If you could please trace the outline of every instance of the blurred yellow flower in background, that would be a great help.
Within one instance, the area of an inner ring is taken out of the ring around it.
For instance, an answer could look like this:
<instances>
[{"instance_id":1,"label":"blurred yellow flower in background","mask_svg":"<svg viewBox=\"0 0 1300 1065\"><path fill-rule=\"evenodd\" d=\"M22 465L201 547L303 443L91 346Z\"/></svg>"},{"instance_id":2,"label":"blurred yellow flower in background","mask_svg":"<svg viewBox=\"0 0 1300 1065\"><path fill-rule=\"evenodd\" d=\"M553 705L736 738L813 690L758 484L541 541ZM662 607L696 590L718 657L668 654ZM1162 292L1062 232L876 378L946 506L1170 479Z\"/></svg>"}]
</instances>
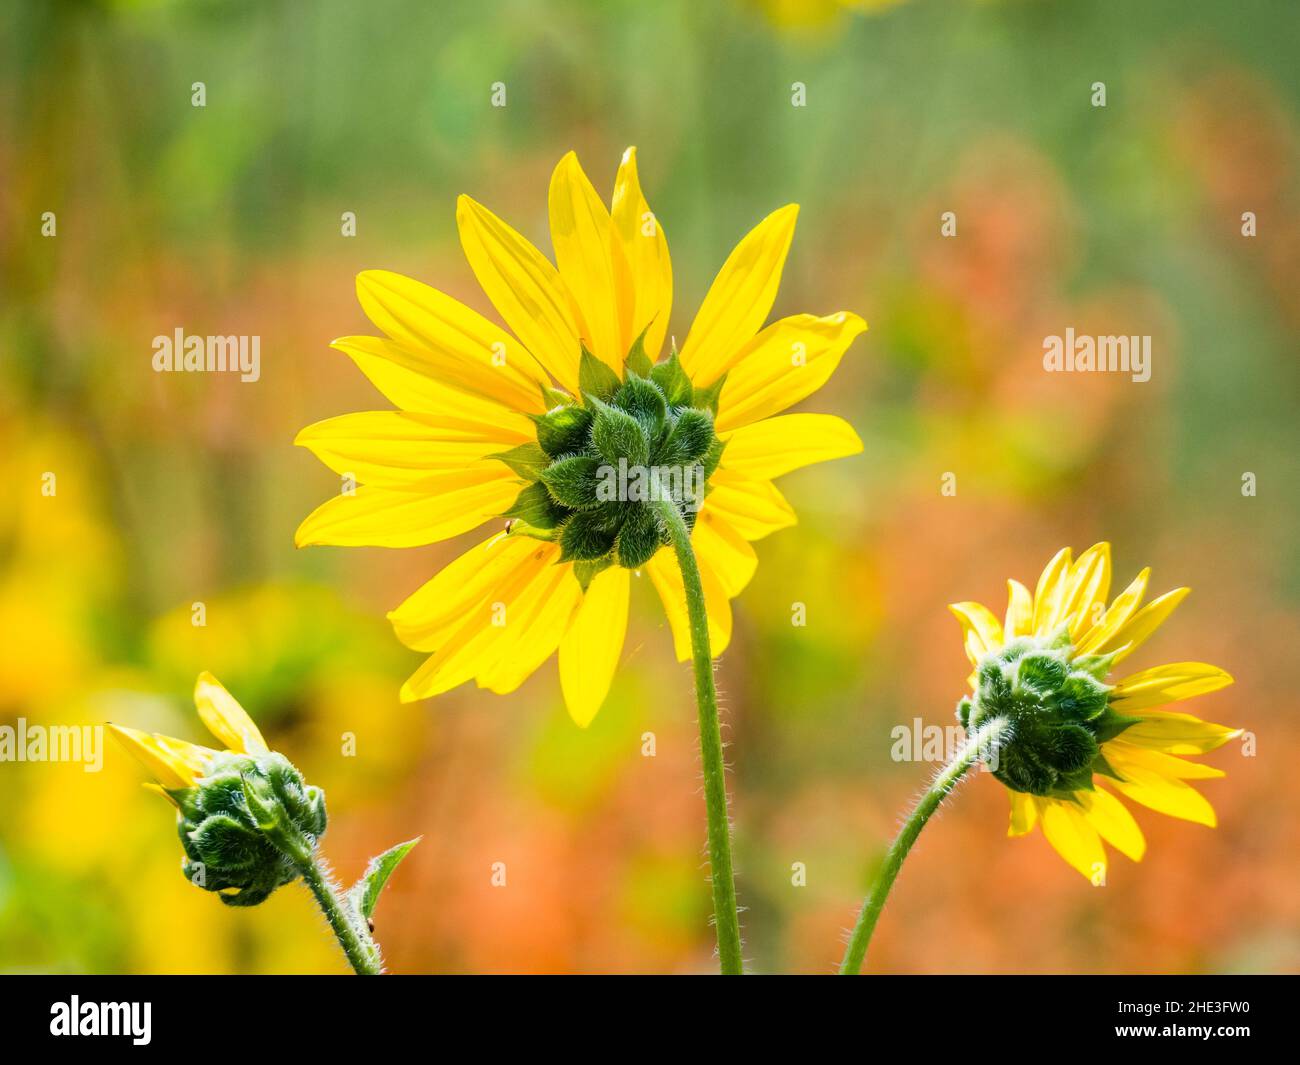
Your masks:
<instances>
[{"instance_id":1,"label":"blurred yellow flower in background","mask_svg":"<svg viewBox=\"0 0 1300 1065\"><path fill-rule=\"evenodd\" d=\"M1151 571L1145 568L1107 607L1112 575L1110 544L1102 542L1073 559L1068 547L1057 553L1042 572L1033 593L1016 580L1009 580L1009 602L1003 622L978 602L961 602L949 607L962 623L974 697L962 700L958 715L968 731L1000 717L1010 720L1012 734L999 745L996 775L1011 791L1011 836L1025 835L1040 823L1049 842L1070 865L1096 883L1104 882L1107 865L1103 839L1135 862L1143 857L1146 839L1132 815L1101 783L1105 783L1133 801L1170 816L1210 826L1217 824L1213 807L1186 781L1222 777L1223 771L1182 758L1214 750L1242 732L1161 707L1231 685L1232 677L1220 668L1201 662L1180 662L1142 670L1109 685L1104 681L1112 666L1130 655L1164 623L1190 590L1182 587L1142 604Z\"/></svg>"},{"instance_id":2,"label":"blurred yellow flower in background","mask_svg":"<svg viewBox=\"0 0 1300 1065\"><path fill-rule=\"evenodd\" d=\"M750 0L778 29L790 31L824 30L838 24L844 16L852 14L873 14L882 12L901 5L907 0Z\"/></svg>"},{"instance_id":3,"label":"blurred yellow flower in background","mask_svg":"<svg viewBox=\"0 0 1300 1065\"><path fill-rule=\"evenodd\" d=\"M626 459L632 468L667 460L703 470L708 493L693 520L693 541L705 594L713 655L724 650L731 636L730 600L748 584L758 562L750 542L796 522L794 511L771 481L802 466L859 452L862 442L842 418L815 414L779 414L823 386L866 323L854 313L790 316L763 327L777 292L796 221L795 204L776 210L741 240L717 275L681 348L660 362L672 301L672 272L666 239L640 188L634 149L626 150L609 209L603 204L571 151L554 169L548 198L557 269L519 233L474 200L462 195L457 212L461 244L479 282L514 336L432 287L393 273L367 270L357 278L358 299L385 337L348 337L335 342L399 410L346 415L309 426L296 438L333 470L360 483L312 512L297 531L297 544L416 546L457 536L495 517L509 518L508 526L460 556L389 615L401 641L431 655L402 689L404 701L436 696L469 680L502 695L514 690L558 649L560 678L571 717L583 727L593 719L608 691L624 643L632 572L646 572L663 602L681 661L692 656L686 596L667 538L648 511L596 497L597 464Z\"/></svg>"},{"instance_id":4,"label":"blurred yellow flower in background","mask_svg":"<svg viewBox=\"0 0 1300 1065\"><path fill-rule=\"evenodd\" d=\"M0 475L7 485L24 485L24 491L14 491L0 511L0 628L0 709L22 706L44 710L79 689L86 674L96 666L96 618L120 587L120 551L105 513L102 486L96 481L93 451L58 421L20 410L6 401L0 405Z\"/></svg>"}]
</instances>

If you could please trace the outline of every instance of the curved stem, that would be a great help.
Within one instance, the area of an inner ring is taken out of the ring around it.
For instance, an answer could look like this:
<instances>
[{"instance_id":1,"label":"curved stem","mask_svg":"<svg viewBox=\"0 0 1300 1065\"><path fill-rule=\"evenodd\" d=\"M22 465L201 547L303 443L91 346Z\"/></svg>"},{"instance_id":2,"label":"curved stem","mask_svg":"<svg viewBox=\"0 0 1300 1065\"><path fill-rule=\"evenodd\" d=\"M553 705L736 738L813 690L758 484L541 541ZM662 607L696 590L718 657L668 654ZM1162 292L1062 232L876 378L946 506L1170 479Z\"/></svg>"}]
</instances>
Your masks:
<instances>
[{"instance_id":1,"label":"curved stem","mask_svg":"<svg viewBox=\"0 0 1300 1065\"><path fill-rule=\"evenodd\" d=\"M874 928L904 861L922 829L963 774L1002 736L1008 725L1006 719L994 719L972 732L953 760L938 773L930 787L914 807L888 851L882 868L861 910L839 971L841 975L852 975L860 972Z\"/></svg>"},{"instance_id":2,"label":"curved stem","mask_svg":"<svg viewBox=\"0 0 1300 1065\"><path fill-rule=\"evenodd\" d=\"M677 506L669 499L659 499L657 508L666 525L676 553L684 584L690 625L707 817L709 857L719 959L723 975L738 975L744 971L731 849L722 745L705 599L698 566L691 543L690 533Z\"/></svg>"},{"instance_id":3,"label":"curved stem","mask_svg":"<svg viewBox=\"0 0 1300 1065\"><path fill-rule=\"evenodd\" d=\"M354 923L361 919L358 914L354 917L348 904L340 898L322 861L313 853L301 866L300 871L304 882L311 891L326 918L350 964L357 975L378 975L383 972L378 949L368 932L364 932Z\"/></svg>"}]
</instances>

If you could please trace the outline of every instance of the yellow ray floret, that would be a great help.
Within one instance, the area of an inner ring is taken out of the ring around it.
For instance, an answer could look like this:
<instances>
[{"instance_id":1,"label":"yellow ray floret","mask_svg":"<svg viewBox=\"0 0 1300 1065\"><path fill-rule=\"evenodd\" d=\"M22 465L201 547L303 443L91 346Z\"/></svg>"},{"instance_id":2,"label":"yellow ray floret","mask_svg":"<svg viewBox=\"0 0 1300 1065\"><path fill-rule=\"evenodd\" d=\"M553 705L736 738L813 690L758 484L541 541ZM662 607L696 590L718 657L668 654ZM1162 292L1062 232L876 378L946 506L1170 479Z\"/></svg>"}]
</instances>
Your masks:
<instances>
[{"instance_id":1,"label":"yellow ray floret","mask_svg":"<svg viewBox=\"0 0 1300 1065\"><path fill-rule=\"evenodd\" d=\"M206 775L212 758L220 752L215 749L156 733L151 734L125 726L110 724L110 731L128 752L155 777L157 784L145 784L146 788L167 797L166 791L192 787L202 777ZM201 720L229 752L252 755L265 754L269 750L258 728L236 700L210 673L204 672L198 678L194 692L195 705Z\"/></svg>"}]
</instances>

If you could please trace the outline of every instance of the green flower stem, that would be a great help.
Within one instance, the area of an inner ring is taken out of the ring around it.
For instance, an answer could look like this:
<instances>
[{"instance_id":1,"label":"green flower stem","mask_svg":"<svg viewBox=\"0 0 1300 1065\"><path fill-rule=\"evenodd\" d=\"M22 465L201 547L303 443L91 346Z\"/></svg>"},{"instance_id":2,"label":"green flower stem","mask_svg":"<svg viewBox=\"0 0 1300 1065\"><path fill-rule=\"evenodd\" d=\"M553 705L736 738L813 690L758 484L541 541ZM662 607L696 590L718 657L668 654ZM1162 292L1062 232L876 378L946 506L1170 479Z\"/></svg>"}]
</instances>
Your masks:
<instances>
[{"instance_id":1,"label":"green flower stem","mask_svg":"<svg viewBox=\"0 0 1300 1065\"><path fill-rule=\"evenodd\" d=\"M1006 720L998 717L972 732L951 762L941 770L906 820L887 853L884 864L862 908L850 939L839 971L841 975L854 975L860 972L874 928L904 861L923 828L957 782L991 745L995 744L1009 726Z\"/></svg>"},{"instance_id":2,"label":"green flower stem","mask_svg":"<svg viewBox=\"0 0 1300 1065\"><path fill-rule=\"evenodd\" d=\"M723 975L740 975L743 971L740 931L733 869L722 744L705 599L698 566L691 542L690 533L677 506L669 499L659 499L656 506L666 526L675 549L684 584L690 625L705 791L711 878L719 959Z\"/></svg>"},{"instance_id":3,"label":"green flower stem","mask_svg":"<svg viewBox=\"0 0 1300 1065\"><path fill-rule=\"evenodd\" d=\"M319 905L354 971L359 975L378 975L383 972L379 951L368 931L357 924L363 920L345 900L341 899L331 880L322 860L313 852L300 867L300 875Z\"/></svg>"}]
</instances>

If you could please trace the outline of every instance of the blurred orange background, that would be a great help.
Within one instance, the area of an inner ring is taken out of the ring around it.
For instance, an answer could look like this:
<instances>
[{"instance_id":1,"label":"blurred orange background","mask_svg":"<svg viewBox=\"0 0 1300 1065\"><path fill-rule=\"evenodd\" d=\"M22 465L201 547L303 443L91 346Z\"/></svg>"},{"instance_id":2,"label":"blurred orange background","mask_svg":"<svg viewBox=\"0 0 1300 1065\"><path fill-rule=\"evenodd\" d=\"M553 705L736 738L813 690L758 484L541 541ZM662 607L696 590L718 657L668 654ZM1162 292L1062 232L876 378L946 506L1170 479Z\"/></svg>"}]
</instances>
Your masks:
<instances>
[{"instance_id":1,"label":"blurred orange background","mask_svg":"<svg viewBox=\"0 0 1300 1065\"><path fill-rule=\"evenodd\" d=\"M855 310L872 326L807 408L843 414L863 436L866 452L783 480L801 523L758 543L759 571L735 605L737 634L719 666L747 957L756 971L829 972L900 815L931 769L890 760L891 729L916 719L947 726L969 671L948 602L975 598L1000 610L1008 576L1030 582L1058 547L1112 540L1119 580L1151 564L1155 592L1188 584L1194 593L1131 665L1198 659L1227 667L1238 683L1185 709L1253 733L1254 756L1232 743L1207 759L1229 775L1204 787L1221 820L1215 830L1135 811L1151 845L1140 866L1116 856L1105 888L1091 888L1038 835L1008 841L1004 789L977 773L923 835L883 916L866 969L877 972L1300 972L1297 482L1300 294L1300 10L1278 4L1002 2L796 5L764 3L320 3L17 3L0 16L0 724L118 722L202 741L188 694L200 669L214 672L330 801L325 851L346 882L385 846L424 834L378 905L377 934L394 972L710 972L714 961L692 689L653 594L637 588L624 661L607 704L587 731L570 723L551 667L505 699L471 688L401 706L397 689L420 660L394 639L383 616L471 540L406 551L292 548L295 525L339 485L292 437L310 421L386 404L329 340L370 330L352 294L359 269L391 268L432 284L491 316L456 241L454 197L468 191L549 252L545 191L552 166L571 147L603 191L629 143L673 254L678 338L733 243L772 208L801 203L799 227L774 314ZM140 788L141 771L111 746L101 773L50 763L0 763L0 970L80 972L345 972L308 895L295 885L250 912L230 910L183 880L170 810ZM1152 335L1152 380L1042 372L1042 337L1065 331ZM152 337L174 331L261 336L261 380L152 372ZM956 212L957 237L940 236L942 212Z\"/></svg>"}]
</instances>

